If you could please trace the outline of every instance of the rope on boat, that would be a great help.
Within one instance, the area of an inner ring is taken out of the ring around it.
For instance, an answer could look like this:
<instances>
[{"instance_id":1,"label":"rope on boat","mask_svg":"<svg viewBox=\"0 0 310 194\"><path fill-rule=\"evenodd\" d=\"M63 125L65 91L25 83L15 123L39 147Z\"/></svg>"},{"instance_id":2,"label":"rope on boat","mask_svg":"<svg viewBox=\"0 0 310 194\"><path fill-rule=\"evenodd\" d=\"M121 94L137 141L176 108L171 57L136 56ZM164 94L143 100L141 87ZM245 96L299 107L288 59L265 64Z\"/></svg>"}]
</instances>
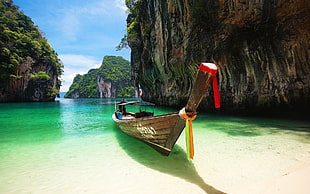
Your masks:
<instances>
[{"instance_id":1,"label":"rope on boat","mask_svg":"<svg viewBox=\"0 0 310 194\"><path fill-rule=\"evenodd\" d=\"M189 159L193 159L194 155L193 130L192 123L192 122L196 117L197 113L195 109L197 108L191 108L195 110L186 110L189 112L186 112L185 108L184 108L180 110L179 115L186 120L186 126L187 124L186 131L186 142L187 154ZM211 63L202 63L199 68L200 71L209 72L207 73L211 74L212 80L212 85L214 97L214 100L215 108L220 108L220 95L218 89L218 84L216 75L218 71L217 67L215 64ZM197 103L199 106L200 100L199 102L197 101L195 105L196 107Z\"/></svg>"},{"instance_id":2,"label":"rope on boat","mask_svg":"<svg viewBox=\"0 0 310 194\"><path fill-rule=\"evenodd\" d=\"M196 117L197 112L194 112L190 114L186 113L185 108L184 108L180 111L180 115L186 120L186 141L187 155L189 159L193 159L194 155L194 150L193 133L192 122Z\"/></svg>"}]
</instances>

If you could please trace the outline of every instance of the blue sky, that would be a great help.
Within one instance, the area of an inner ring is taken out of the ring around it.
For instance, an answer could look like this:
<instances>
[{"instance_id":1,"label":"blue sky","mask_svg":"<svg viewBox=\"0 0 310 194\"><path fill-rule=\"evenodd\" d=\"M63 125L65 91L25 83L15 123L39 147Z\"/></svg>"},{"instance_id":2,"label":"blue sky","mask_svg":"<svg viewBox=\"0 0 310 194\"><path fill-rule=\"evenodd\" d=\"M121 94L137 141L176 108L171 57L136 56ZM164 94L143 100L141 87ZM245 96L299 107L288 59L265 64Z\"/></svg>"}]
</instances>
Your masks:
<instances>
[{"instance_id":1,"label":"blue sky","mask_svg":"<svg viewBox=\"0 0 310 194\"><path fill-rule=\"evenodd\" d=\"M36 26L37 24L51 45L54 50L58 53L59 57L64 65L64 75L61 76L62 84L61 91L68 91L73 79L76 74L83 74L92 68L98 68L101 64L103 57L109 55L121 56L130 61L130 49L123 49L120 51L116 51L116 47L126 32L126 19L127 15L126 11L125 0L14 0L14 4L20 6L19 10L31 18Z\"/></svg>"}]
</instances>

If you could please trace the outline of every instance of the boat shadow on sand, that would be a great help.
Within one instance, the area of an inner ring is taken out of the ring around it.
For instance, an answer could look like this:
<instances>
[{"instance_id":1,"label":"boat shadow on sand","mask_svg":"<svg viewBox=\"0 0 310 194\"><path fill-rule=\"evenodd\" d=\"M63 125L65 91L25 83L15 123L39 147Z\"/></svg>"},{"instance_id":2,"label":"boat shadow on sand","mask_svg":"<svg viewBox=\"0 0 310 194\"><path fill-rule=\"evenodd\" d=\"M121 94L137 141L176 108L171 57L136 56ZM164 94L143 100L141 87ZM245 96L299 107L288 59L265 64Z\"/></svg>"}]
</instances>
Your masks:
<instances>
[{"instance_id":1,"label":"boat shadow on sand","mask_svg":"<svg viewBox=\"0 0 310 194\"><path fill-rule=\"evenodd\" d=\"M184 179L185 180L198 186L208 194L225 193L204 182L196 170L194 165L191 161L187 159L187 155L185 151L179 146L175 145L172 151L168 157L163 156L153 149L145 144L123 133L117 129L115 129L116 138L121 148L133 159L143 165L149 168ZM117 128L117 126L114 127Z\"/></svg>"}]
</instances>

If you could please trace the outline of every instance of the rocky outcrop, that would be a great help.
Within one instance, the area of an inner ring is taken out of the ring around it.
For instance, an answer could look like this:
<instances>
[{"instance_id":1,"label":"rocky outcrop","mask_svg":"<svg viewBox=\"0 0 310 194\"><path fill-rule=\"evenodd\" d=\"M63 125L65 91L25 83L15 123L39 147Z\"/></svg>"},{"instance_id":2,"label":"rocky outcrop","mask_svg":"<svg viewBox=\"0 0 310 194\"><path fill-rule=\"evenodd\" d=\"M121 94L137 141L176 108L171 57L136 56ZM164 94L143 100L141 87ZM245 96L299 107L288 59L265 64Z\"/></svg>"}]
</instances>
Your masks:
<instances>
[{"instance_id":1,"label":"rocky outcrop","mask_svg":"<svg viewBox=\"0 0 310 194\"><path fill-rule=\"evenodd\" d=\"M310 108L310 8L310 2L306 0L253 0L249 1L241 0L169 0L165 1L157 0L142 0L137 6L139 10L138 14L129 15L128 20L129 25L138 19L140 25L134 36L128 33L128 41L132 51L131 61L135 74L136 81L140 83L144 90L144 99L164 105L179 106L185 105L197 67L200 62L215 62L219 68L218 76L221 96L222 111L232 113L264 113L272 111L279 112L284 110L303 111ZM212 97L207 97L203 102L201 108L212 110Z\"/></svg>"},{"instance_id":2,"label":"rocky outcrop","mask_svg":"<svg viewBox=\"0 0 310 194\"><path fill-rule=\"evenodd\" d=\"M28 58L27 62L20 63L16 72L16 76L12 77L8 80L6 84L2 83L5 87L1 88L0 97L0 102L21 102L25 101L34 102L39 102L54 101L56 96L59 92L60 84L58 80L58 74L57 76L50 65L46 65L36 66L34 65L34 61ZM43 78L34 76L39 72L45 72L47 76Z\"/></svg>"},{"instance_id":3,"label":"rocky outcrop","mask_svg":"<svg viewBox=\"0 0 310 194\"><path fill-rule=\"evenodd\" d=\"M108 98L115 97L115 93L114 91L112 96L112 91L111 92L112 87L112 83L111 80L105 80L105 78L99 75L98 74L97 82L98 92L99 98ZM115 92L115 89L114 90Z\"/></svg>"}]
</instances>

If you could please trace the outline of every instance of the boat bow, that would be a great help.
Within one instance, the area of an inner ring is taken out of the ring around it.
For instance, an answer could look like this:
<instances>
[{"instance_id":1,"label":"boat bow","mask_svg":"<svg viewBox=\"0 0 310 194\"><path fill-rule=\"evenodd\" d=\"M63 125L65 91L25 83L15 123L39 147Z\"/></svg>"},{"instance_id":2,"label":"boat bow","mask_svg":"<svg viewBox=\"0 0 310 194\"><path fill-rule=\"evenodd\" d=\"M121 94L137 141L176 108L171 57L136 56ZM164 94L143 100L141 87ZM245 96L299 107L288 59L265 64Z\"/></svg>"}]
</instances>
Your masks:
<instances>
[{"instance_id":1,"label":"boat bow","mask_svg":"<svg viewBox=\"0 0 310 194\"><path fill-rule=\"evenodd\" d=\"M195 119L197 113L196 110L201 102L212 80L217 82L216 78L217 68L215 64L211 63L202 63L199 69L188 101L185 107L178 113L171 113L155 116L148 114L143 114L142 117L140 113L147 113L145 112L133 113L122 112L115 112L112 117L122 131L131 136L149 145L162 154L168 156L177 140L185 127L186 121L190 124L186 134L187 140L187 149L190 154L189 157L193 159L193 137L191 121ZM217 100L219 104L219 95ZM118 104L122 106L127 104ZM126 116L129 119L125 119Z\"/></svg>"}]
</instances>

